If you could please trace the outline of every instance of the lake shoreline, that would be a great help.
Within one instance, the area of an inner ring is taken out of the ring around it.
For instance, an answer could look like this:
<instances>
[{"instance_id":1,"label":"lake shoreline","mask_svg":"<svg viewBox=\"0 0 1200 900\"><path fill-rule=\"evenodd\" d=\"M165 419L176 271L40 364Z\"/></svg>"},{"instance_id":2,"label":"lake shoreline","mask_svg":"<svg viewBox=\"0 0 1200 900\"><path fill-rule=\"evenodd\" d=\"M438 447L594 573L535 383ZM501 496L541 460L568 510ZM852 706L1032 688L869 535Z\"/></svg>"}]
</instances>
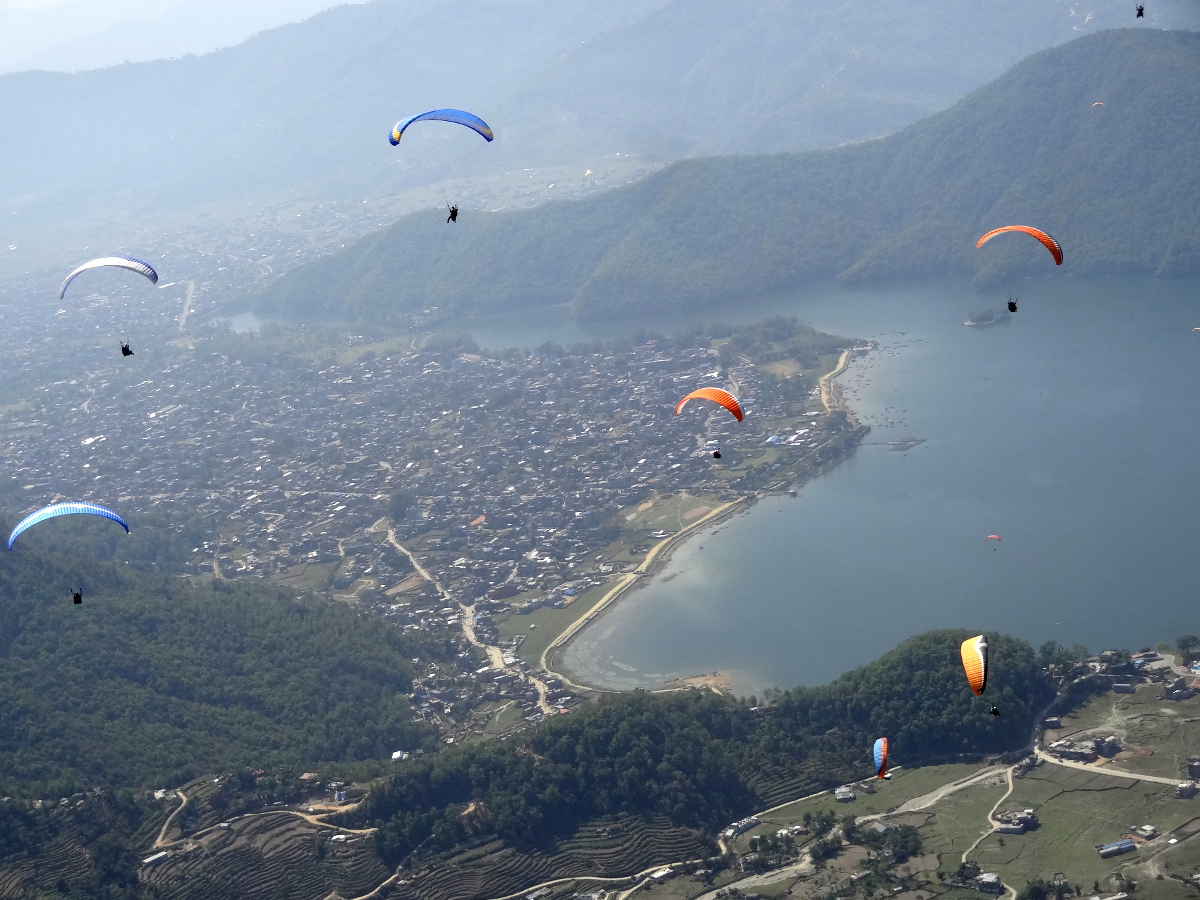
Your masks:
<instances>
[{"instance_id":1,"label":"lake shoreline","mask_svg":"<svg viewBox=\"0 0 1200 900\"><path fill-rule=\"evenodd\" d=\"M783 490L772 489L753 492L723 505L655 546L637 568L623 577L589 612L572 624L546 646L539 660L540 667L553 677L578 690L602 693L623 693L636 688L613 688L594 684L570 670L562 658L569 644L616 607L621 599L647 584L669 564L675 552L691 539L739 514L749 511L760 499L785 495L793 495L809 481L824 474L855 453L859 445L871 429L860 424L837 388L836 379L848 371L854 359L877 348L873 341L843 350L835 367L819 379L822 402L828 414L837 411L845 412L852 427L853 441L836 458L797 473ZM689 682L706 675L676 677L665 683L684 686L651 688L655 692L691 689Z\"/></svg>"}]
</instances>

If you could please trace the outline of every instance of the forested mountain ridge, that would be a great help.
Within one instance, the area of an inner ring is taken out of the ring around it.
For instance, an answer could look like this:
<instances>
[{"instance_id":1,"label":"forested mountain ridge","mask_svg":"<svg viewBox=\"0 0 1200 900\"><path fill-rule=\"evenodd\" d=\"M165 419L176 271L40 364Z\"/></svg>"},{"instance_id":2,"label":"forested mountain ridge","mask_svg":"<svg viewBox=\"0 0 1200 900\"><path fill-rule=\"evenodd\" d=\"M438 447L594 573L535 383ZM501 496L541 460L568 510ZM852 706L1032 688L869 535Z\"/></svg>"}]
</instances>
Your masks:
<instances>
[{"instance_id":1,"label":"forested mountain ridge","mask_svg":"<svg viewBox=\"0 0 1200 900\"><path fill-rule=\"evenodd\" d=\"M1 238L24 224L100 216L100 235L120 221L232 201L240 211L278 198L317 200L370 198L448 179L485 176L542 165L579 165L580 173L617 152L658 160L718 152L754 153L819 148L890 132L949 104L1029 53L1105 26L1198 27L1200 14L1189 0L1159 0L1149 20L1133 21L1125 0L1084 0L1069 6L1034 0L924 0L887 6L864 0L752 0L733 6L712 0L576 0L567 4L533 0L380 0L332 9L301 23L266 31L235 47L208 54L74 73L25 72L0 76L0 206ZM490 146L444 127L414 131L398 149L384 141L389 125L407 114L441 106L472 109L493 125L498 139Z\"/></svg>"},{"instance_id":2,"label":"forested mountain ridge","mask_svg":"<svg viewBox=\"0 0 1200 900\"><path fill-rule=\"evenodd\" d=\"M1027 643L1004 636L990 636L994 676L987 693L1004 711L1001 717L990 716L986 700L975 697L964 682L957 646L970 632L937 631L916 636L875 662L845 675L828 685L785 692L765 709L702 691L648 695L641 692L607 697L567 718L548 721L522 746L491 744L444 752L416 763L373 789L367 801L345 819L348 824L381 823L376 844L389 865L446 849L483 831L520 846L543 846L592 817L625 814L666 816L673 825L714 833L730 821L771 803L871 774L870 747L877 736L888 736L894 760L907 766L963 754L998 753L1025 747L1036 715L1055 694ZM469 805L476 811L469 821L461 814Z\"/></svg>"},{"instance_id":3,"label":"forested mountain ridge","mask_svg":"<svg viewBox=\"0 0 1200 900\"><path fill-rule=\"evenodd\" d=\"M456 229L437 228L429 214L416 214L323 260L298 268L266 288L262 305L279 310L341 308L351 315L386 317L390 311L434 306L457 311L494 310L572 301L583 318L676 311L729 302L835 276L858 280L972 274L987 283L1017 274L1090 275L1131 272L1175 277L1200 270L1200 121L1190 114L1200 101L1200 36L1194 32L1108 31L1036 54L949 109L887 138L817 153L682 161L627 188L581 202L548 204L532 211L465 216ZM973 243L986 229L1014 222L1037 225L1055 235L1065 248L1066 264L1058 271L1040 244L1005 238L976 251Z\"/></svg>"},{"instance_id":4,"label":"forested mountain ridge","mask_svg":"<svg viewBox=\"0 0 1200 900\"><path fill-rule=\"evenodd\" d=\"M577 48L515 90L499 108L516 122L537 122L538 130L558 142L570 139L565 123L575 129L577 146L666 157L764 153L822 148L891 132L947 106L1030 54L1091 32L1137 24L1126 4L1097 2L1067 6L1030 0L1005 3L958 1L888 5L865 0L841 0L833 5L796 0L729 4L714 0L673 0L633 22ZM1150 9L1155 28L1200 28L1199 11L1181 4Z\"/></svg>"},{"instance_id":5,"label":"forested mountain ridge","mask_svg":"<svg viewBox=\"0 0 1200 900\"><path fill-rule=\"evenodd\" d=\"M262 584L222 581L193 585L169 574L144 574L111 553L114 544L130 550L138 536L111 529L112 543L85 528L56 522L39 534L26 533L15 551L0 556L0 769L0 793L22 797L59 796L94 787L129 788L178 784L203 773L247 767L310 766L318 763L384 759L399 747L435 746L436 734L414 718L407 695L412 689L412 657L445 658L448 650L432 639L413 639L390 624L324 598L299 595ZM84 604L72 605L70 591L83 588Z\"/></svg>"},{"instance_id":6,"label":"forested mountain ridge","mask_svg":"<svg viewBox=\"0 0 1200 900\"><path fill-rule=\"evenodd\" d=\"M1035 716L1055 694L1027 642L992 634L993 672L986 699L973 696L964 680L957 649L968 631L937 631L915 636L878 660L824 686L772 693L768 706L699 691L614 695L551 720L511 743L480 743L408 760L396 775L374 782L364 803L339 817L341 826L377 829L354 851L364 857L351 865L323 852L313 826L271 806L273 800L294 804L312 791L293 766L277 765L265 776L246 767L280 761L279 747L251 746L225 756L234 770L215 768L183 787L189 800L173 821L170 840L207 833L203 865L182 853L165 876L137 865L148 852L177 799L152 800L148 791L93 789L47 804L16 800L0 803L0 883L55 896L96 889L111 897L144 897L149 882L163 896L270 896L270 882L228 886L255 864L278 871L281 864L306 885L302 896L324 896L339 883L363 893L363 878L396 865L414 865L432 878L455 868L442 857L487 844L498 855L542 860L588 821L653 822L652 831L688 847L689 858L701 854L721 827L751 811L872 773L869 751L876 736L889 736L893 764L906 765L1019 750L1026 744ZM654 844L630 858L606 860L615 875L680 857L654 854ZM201 597L210 610L197 609L175 592L169 598L211 628L226 614L212 596ZM69 777L20 787L56 797L73 789ZM80 739L76 732L54 735L57 719L44 719L45 732L69 747ZM344 621L327 641L361 648L361 633L346 638ZM360 706L357 732L378 728L374 710ZM235 717L211 725L224 738L240 738ZM18 633L4 651L28 657L29 639ZM112 646L112 632L89 624L96 645ZM237 820L237 841L212 827L227 819ZM94 722L109 742L123 721ZM190 760L176 741L159 752L178 754L181 766ZM263 616L279 616L280 608L258 596ZM140 631L147 620L133 621L124 601L122 622ZM77 648L68 625L59 652ZM246 698L234 696L227 705L246 714ZM243 636L229 633L229 622L218 643L234 643ZM330 687L347 704L344 678ZM989 698L1001 705L1002 717L988 715ZM136 765L148 750L129 744ZM38 738L29 752L46 752L46 740ZM98 573L106 585L124 571ZM273 635L284 641L295 636L287 627ZM182 682L196 675L191 666L178 674ZM21 608L23 622L38 613ZM0 571L7 591L11 570ZM7 775L10 753L0 758Z\"/></svg>"}]
</instances>

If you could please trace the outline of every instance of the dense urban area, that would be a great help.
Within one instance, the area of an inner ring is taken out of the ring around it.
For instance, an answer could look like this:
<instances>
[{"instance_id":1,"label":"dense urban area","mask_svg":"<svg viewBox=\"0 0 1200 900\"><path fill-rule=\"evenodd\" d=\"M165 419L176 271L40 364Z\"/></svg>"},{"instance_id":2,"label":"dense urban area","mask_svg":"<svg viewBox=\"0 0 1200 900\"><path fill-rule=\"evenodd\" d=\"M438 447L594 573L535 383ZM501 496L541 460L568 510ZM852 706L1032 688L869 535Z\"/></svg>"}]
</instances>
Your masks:
<instances>
[{"instance_id":1,"label":"dense urban area","mask_svg":"<svg viewBox=\"0 0 1200 900\"><path fill-rule=\"evenodd\" d=\"M164 530L197 537L180 565L185 578L266 579L300 589L329 590L338 599L372 608L399 628L448 637L460 651L460 674L430 665L414 688L419 715L441 726L449 742L480 731L479 703L517 701L527 724L578 699L554 676L529 679L517 652L523 633L501 640L496 621L547 606L561 608L640 564L652 547L691 523L690 516L766 490L780 490L839 457L865 433L841 411L823 406L817 378L849 343L783 319L739 329L716 325L674 337L652 336L613 345L482 351L465 333L426 331L404 333L297 325L241 336L220 325L185 329L191 293L174 318L145 311L163 295L114 278L110 292L84 294L55 315L53 337L33 344L37 303L10 306L8 339L16 362L8 374L0 436L8 462L6 496L11 518L60 499L92 500L123 511L135 530L139 513ZM673 406L684 393L702 386L728 386L748 409L742 424L716 405L693 403L676 417ZM78 332L120 333L119 325L148 320L159 328L146 328L130 359ZM636 511L694 497L669 526L647 527ZM470 685L454 679L479 668Z\"/></svg>"}]
</instances>

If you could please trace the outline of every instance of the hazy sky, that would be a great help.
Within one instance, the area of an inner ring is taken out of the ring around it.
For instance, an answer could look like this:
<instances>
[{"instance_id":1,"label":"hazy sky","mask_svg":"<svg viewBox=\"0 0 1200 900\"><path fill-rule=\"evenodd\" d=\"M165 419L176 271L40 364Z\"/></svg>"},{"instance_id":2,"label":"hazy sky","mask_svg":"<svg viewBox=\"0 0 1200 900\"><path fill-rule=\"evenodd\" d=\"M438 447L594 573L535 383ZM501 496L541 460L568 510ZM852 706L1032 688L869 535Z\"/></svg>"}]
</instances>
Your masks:
<instances>
[{"instance_id":1,"label":"hazy sky","mask_svg":"<svg viewBox=\"0 0 1200 900\"><path fill-rule=\"evenodd\" d=\"M68 71L102 67L125 62L202 53L239 43L258 31L307 18L324 9L343 4L348 0L133 0L0 0L0 73L34 68Z\"/></svg>"}]
</instances>

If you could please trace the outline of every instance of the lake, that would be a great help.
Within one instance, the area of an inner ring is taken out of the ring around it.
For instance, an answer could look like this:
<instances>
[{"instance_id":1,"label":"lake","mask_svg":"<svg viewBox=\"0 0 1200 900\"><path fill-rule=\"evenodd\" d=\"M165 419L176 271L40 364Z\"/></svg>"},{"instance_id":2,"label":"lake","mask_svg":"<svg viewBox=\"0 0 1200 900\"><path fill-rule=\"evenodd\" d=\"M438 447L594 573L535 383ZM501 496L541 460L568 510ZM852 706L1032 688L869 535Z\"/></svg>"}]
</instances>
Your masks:
<instances>
[{"instance_id":1,"label":"lake","mask_svg":"<svg viewBox=\"0 0 1200 900\"><path fill-rule=\"evenodd\" d=\"M735 309L705 311L696 320L742 322L777 313L798 316L821 330L878 341L879 350L857 361L841 382L852 406L873 431L852 457L805 487L798 498L772 498L684 545L653 582L629 595L567 648L565 666L588 682L615 688L655 687L672 678L718 670L729 674L738 693L822 682L875 658L912 634L941 627L999 630L1030 640L1132 648L1200 631L1195 568L1200 541L1199 391L1200 281L1084 280L1057 274L1019 284L1020 308L1008 324L973 329L961 323L974 310L1002 305L1007 294L982 295L967 283L946 282L855 292L831 284ZM588 327L572 322L564 309L525 318L468 323L479 344L501 346L610 337L642 327L669 330L684 318ZM907 435L926 440L907 452L889 451L885 443Z\"/></svg>"}]
</instances>

